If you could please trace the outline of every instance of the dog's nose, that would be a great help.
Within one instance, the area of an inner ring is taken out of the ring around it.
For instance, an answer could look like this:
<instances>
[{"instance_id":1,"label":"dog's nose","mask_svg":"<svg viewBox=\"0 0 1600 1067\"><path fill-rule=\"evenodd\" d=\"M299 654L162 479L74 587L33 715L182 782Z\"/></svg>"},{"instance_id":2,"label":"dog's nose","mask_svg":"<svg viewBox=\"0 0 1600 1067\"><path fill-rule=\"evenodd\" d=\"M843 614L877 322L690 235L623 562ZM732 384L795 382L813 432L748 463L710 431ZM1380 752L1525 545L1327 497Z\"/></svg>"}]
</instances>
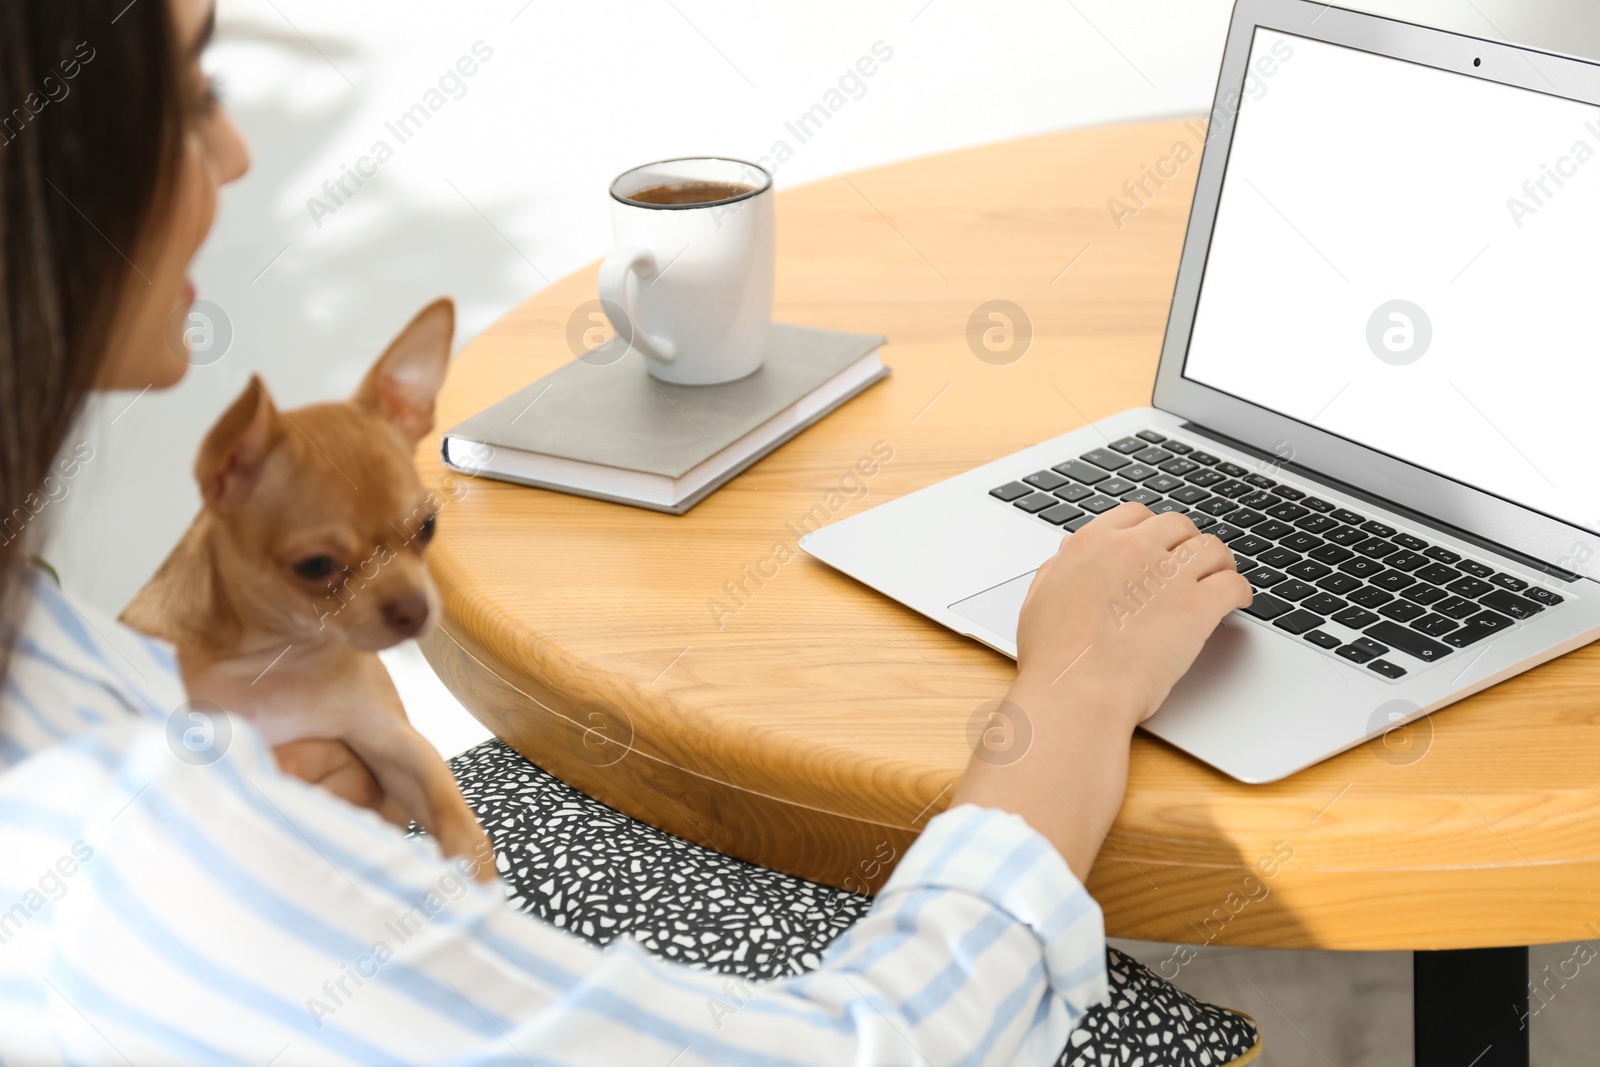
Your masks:
<instances>
[{"instance_id":1,"label":"dog's nose","mask_svg":"<svg viewBox=\"0 0 1600 1067\"><path fill-rule=\"evenodd\" d=\"M414 636L421 631L428 618L429 608L426 595L418 591L385 604L382 613L385 621L392 629L407 636Z\"/></svg>"}]
</instances>

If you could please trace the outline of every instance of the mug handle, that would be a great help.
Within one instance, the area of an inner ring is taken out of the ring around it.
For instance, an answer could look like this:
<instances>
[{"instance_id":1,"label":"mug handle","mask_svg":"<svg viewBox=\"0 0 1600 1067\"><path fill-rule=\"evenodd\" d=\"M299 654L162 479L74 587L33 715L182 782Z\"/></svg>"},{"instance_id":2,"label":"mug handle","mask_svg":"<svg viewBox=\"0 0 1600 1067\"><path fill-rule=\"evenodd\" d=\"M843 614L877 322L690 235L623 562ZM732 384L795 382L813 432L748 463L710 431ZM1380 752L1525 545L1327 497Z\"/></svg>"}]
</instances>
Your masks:
<instances>
[{"instance_id":1,"label":"mug handle","mask_svg":"<svg viewBox=\"0 0 1600 1067\"><path fill-rule=\"evenodd\" d=\"M619 335L645 356L663 363L671 363L676 357L676 347L669 339L648 335L642 327L637 310L628 293L627 280L630 273L636 273L641 283L649 283L657 276L657 266L654 254L643 247L626 247L613 250L604 258L599 271L598 286L602 309ZM619 312L627 321L616 321Z\"/></svg>"}]
</instances>

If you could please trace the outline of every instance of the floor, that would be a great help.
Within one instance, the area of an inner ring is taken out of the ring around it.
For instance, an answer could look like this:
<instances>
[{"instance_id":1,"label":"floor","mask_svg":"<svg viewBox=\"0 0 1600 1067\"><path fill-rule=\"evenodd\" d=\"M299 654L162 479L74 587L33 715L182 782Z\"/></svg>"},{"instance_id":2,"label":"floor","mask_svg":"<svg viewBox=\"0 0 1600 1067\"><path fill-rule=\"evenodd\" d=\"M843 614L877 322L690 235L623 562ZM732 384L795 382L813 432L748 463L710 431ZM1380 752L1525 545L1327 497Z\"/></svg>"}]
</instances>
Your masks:
<instances>
[{"instance_id":1,"label":"floor","mask_svg":"<svg viewBox=\"0 0 1600 1067\"><path fill-rule=\"evenodd\" d=\"M339 0L221 0L218 39L208 59L255 154L252 173L225 193L220 220L194 271L202 299L231 340L223 354L168 393L106 396L84 421L96 455L56 510L47 552L71 594L115 612L145 582L196 509L188 458L214 418L258 371L285 407L348 393L391 334L425 301L443 292L457 297L463 342L520 300L603 253L610 243L603 189L627 165L673 155L712 152L758 159L875 44L891 53L872 77L848 85L849 103L776 171L779 188L883 162L1064 127L1203 111L1209 104L1231 5L1227 0L1069 1L894 0L870 5L828 0L802 5L748 5L719 0L611 0L559 5L546 0ZM1256 1016L1269 1037L1266 1064L1348 1066L1410 1063L1409 957L1214 949L1184 968L1185 988ZM1600 6L1553 0L1366 0L1351 5L1490 38L1508 37L1553 49L1600 56ZM1583 971L1544 1006L1534 1024L1535 1063L1591 1063L1600 1033L1600 982ZM411 644L385 655L413 718L444 754L456 753L488 734L452 699ZM435 89L444 100L422 128L400 140L388 125ZM1540 948L1534 968L1568 959L1570 947ZM1129 945L1147 960L1165 959L1171 946Z\"/></svg>"}]
</instances>

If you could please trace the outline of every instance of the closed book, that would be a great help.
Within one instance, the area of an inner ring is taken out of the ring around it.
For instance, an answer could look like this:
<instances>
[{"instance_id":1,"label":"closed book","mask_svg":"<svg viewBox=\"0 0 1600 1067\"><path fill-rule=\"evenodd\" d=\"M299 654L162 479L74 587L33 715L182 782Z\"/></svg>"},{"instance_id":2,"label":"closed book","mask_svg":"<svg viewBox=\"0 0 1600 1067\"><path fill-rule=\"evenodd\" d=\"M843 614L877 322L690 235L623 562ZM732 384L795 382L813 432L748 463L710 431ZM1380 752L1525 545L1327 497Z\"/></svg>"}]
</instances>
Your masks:
<instances>
[{"instance_id":1,"label":"closed book","mask_svg":"<svg viewBox=\"0 0 1600 1067\"><path fill-rule=\"evenodd\" d=\"M682 514L728 480L890 372L878 355L885 338L774 322L762 368L742 379L717 385L688 386L661 382L649 375L644 357L617 337L449 430L442 438L443 460L448 467L466 473L678 514Z\"/></svg>"}]
</instances>

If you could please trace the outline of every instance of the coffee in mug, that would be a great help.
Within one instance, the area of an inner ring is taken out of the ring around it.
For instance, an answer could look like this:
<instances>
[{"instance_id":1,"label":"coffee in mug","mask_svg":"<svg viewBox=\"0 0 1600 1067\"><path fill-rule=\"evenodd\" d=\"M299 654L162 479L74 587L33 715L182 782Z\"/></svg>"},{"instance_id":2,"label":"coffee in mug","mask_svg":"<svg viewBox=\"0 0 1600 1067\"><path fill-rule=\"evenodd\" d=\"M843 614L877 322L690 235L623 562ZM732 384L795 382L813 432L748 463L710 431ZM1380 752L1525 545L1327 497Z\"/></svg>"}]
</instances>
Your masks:
<instances>
[{"instance_id":1,"label":"coffee in mug","mask_svg":"<svg viewBox=\"0 0 1600 1067\"><path fill-rule=\"evenodd\" d=\"M615 248L602 262L598 284L602 307L621 338L645 358L648 372L660 381L689 385L715 384L740 379L760 369L771 322L775 248L772 176L758 165L734 159L703 157L661 161L635 168L615 178L610 189Z\"/></svg>"}]
</instances>

